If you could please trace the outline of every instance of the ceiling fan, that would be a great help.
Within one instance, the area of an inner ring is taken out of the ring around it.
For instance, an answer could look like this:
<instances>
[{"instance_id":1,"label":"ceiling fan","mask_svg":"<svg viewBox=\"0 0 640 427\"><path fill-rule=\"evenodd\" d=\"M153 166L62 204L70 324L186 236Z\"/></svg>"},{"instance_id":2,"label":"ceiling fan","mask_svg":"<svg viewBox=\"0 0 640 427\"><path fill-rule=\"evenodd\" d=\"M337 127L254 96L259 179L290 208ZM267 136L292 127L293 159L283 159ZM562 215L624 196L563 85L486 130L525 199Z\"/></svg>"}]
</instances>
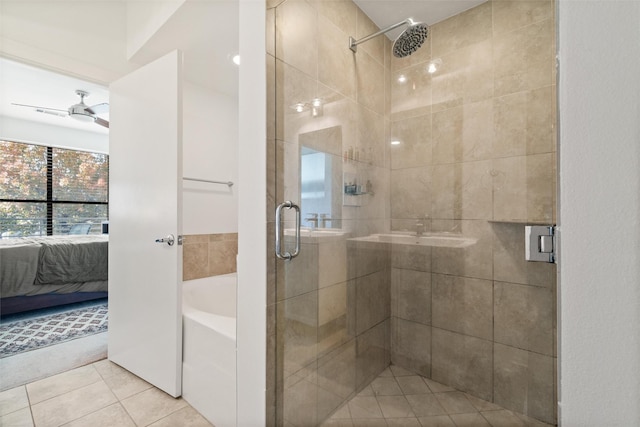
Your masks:
<instances>
[{"instance_id":1,"label":"ceiling fan","mask_svg":"<svg viewBox=\"0 0 640 427\"><path fill-rule=\"evenodd\" d=\"M75 92L80 98L80 102L71 106L66 110L22 104L12 103L12 105L33 108L37 112L63 117L68 116L81 121L88 122L93 122L104 127L109 128L109 122L97 116L96 114L107 112L109 108L109 103L103 103L89 106L84 103L84 98L90 96L89 92L82 90L76 90Z\"/></svg>"}]
</instances>

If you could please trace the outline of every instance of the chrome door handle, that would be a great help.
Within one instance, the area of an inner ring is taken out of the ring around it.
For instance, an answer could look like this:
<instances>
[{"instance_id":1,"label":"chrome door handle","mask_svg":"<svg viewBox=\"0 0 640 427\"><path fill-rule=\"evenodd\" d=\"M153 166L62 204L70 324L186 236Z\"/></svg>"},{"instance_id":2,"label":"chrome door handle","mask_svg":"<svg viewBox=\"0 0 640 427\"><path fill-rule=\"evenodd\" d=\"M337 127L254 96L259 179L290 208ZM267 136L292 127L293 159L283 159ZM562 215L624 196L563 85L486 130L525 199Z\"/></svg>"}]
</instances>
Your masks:
<instances>
[{"instance_id":1,"label":"chrome door handle","mask_svg":"<svg viewBox=\"0 0 640 427\"><path fill-rule=\"evenodd\" d=\"M173 246L175 241L175 239L173 235L171 234L164 238L160 238L155 240L156 243L166 243L170 246Z\"/></svg>"},{"instance_id":2,"label":"chrome door handle","mask_svg":"<svg viewBox=\"0 0 640 427\"><path fill-rule=\"evenodd\" d=\"M300 251L300 210L299 206L290 201L287 201L277 206L275 214L275 235L276 233L275 242L275 249L276 255L279 259L290 260L298 255ZM295 209L296 213L296 222L295 233L296 243L295 250L293 253L285 252L284 255L281 251L281 211L284 207L291 209Z\"/></svg>"}]
</instances>

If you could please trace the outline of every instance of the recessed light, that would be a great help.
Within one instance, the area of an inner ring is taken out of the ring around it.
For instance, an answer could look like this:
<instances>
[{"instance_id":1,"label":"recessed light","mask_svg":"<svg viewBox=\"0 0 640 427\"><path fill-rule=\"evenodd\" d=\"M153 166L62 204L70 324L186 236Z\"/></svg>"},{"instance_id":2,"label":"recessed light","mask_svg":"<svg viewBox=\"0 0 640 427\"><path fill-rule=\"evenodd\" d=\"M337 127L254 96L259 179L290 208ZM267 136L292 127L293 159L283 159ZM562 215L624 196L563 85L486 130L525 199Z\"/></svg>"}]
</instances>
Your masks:
<instances>
[{"instance_id":1,"label":"recessed light","mask_svg":"<svg viewBox=\"0 0 640 427\"><path fill-rule=\"evenodd\" d=\"M237 54L232 57L232 59L233 63L237 65L240 65L240 56L241 55Z\"/></svg>"},{"instance_id":2,"label":"recessed light","mask_svg":"<svg viewBox=\"0 0 640 427\"><path fill-rule=\"evenodd\" d=\"M407 77L405 75L401 74L402 75L399 75L397 79L398 83L402 83L401 84L406 82L407 81Z\"/></svg>"},{"instance_id":3,"label":"recessed light","mask_svg":"<svg viewBox=\"0 0 640 427\"><path fill-rule=\"evenodd\" d=\"M392 140L391 143L391 145L400 145L401 143L401 141L397 140Z\"/></svg>"}]
</instances>

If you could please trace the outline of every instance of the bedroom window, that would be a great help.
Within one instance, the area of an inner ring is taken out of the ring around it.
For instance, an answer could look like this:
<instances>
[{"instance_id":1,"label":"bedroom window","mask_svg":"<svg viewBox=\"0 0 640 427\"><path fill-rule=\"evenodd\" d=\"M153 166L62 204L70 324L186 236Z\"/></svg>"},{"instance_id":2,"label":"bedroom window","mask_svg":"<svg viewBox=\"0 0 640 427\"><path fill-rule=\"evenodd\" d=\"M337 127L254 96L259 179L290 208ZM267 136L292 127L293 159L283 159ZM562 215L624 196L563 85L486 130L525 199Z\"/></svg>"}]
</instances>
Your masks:
<instances>
[{"instance_id":1,"label":"bedroom window","mask_svg":"<svg viewBox=\"0 0 640 427\"><path fill-rule=\"evenodd\" d=\"M42 235L77 234L99 234L101 230L100 223L108 219L108 154L94 153L0 140L0 238Z\"/></svg>"}]
</instances>

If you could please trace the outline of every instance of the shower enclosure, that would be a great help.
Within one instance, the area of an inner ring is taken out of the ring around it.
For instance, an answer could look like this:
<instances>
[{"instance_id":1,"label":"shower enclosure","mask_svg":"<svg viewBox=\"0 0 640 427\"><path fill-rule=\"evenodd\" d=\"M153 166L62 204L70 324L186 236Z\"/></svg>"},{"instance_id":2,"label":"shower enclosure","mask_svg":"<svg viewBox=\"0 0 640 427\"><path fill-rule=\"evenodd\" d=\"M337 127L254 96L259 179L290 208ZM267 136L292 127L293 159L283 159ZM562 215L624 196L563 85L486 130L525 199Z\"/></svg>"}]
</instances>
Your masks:
<instances>
[{"instance_id":1,"label":"shower enclosure","mask_svg":"<svg viewBox=\"0 0 640 427\"><path fill-rule=\"evenodd\" d=\"M524 225L555 223L556 151L554 6L553 2L490 1L430 26L428 38L412 55L401 58L392 56L392 42L384 35L359 44L356 53L349 49L349 38L360 39L380 30L352 1L267 1L267 130L268 236L267 425L319 426L391 364L513 411L552 424L556 423L556 265L524 261ZM282 254L299 254L278 259L273 248L278 237ZM276 237L276 207L281 205L281 216Z\"/></svg>"}]
</instances>

